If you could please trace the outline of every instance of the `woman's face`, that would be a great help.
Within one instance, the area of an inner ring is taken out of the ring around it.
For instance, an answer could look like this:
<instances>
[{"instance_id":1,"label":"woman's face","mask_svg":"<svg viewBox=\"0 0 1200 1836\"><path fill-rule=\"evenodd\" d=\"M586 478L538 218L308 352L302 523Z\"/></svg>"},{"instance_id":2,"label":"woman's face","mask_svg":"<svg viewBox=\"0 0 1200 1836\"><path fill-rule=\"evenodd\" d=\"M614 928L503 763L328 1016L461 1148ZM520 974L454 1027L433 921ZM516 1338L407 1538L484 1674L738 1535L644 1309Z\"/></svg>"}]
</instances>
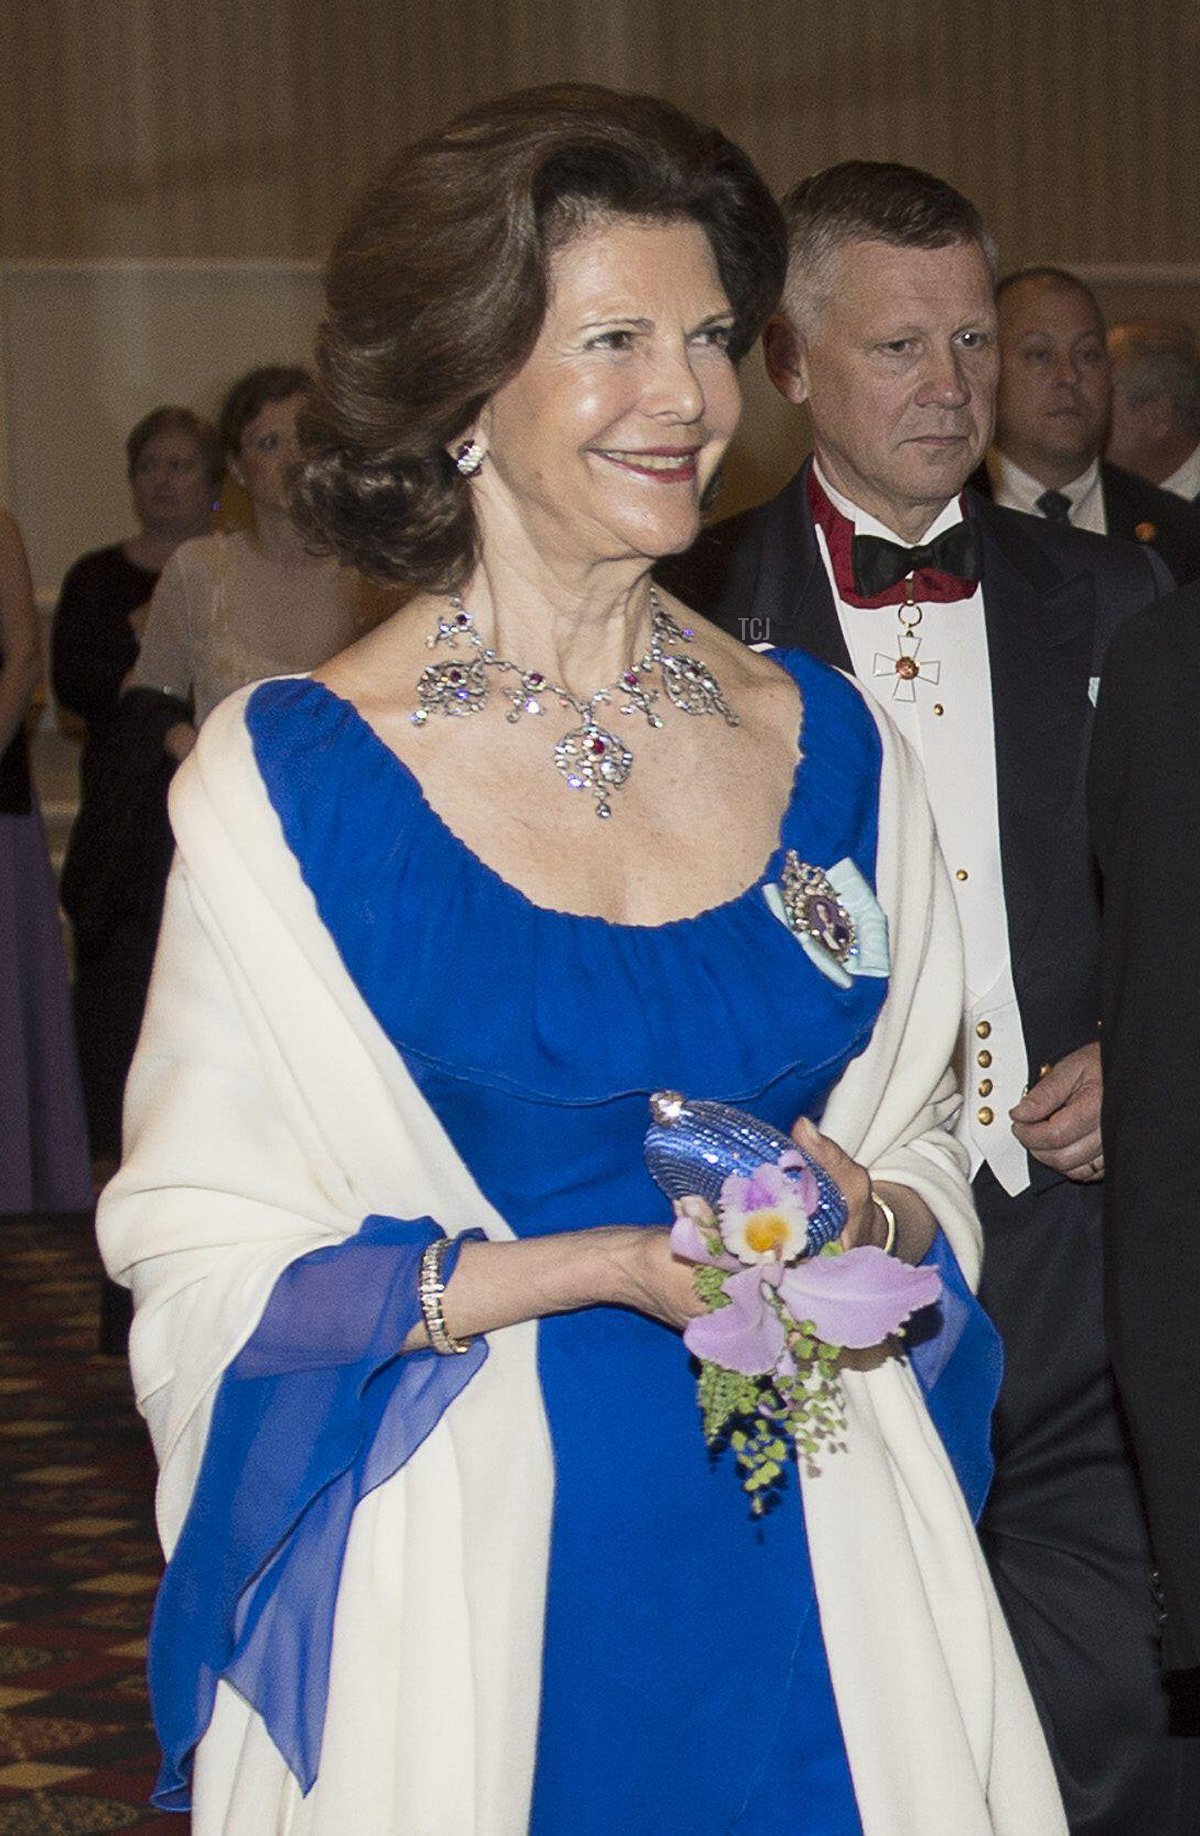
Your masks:
<instances>
[{"instance_id":1,"label":"woman's face","mask_svg":"<svg viewBox=\"0 0 1200 1836\"><path fill-rule=\"evenodd\" d=\"M147 441L140 451L131 471L131 484L136 512L143 529L150 533L195 532L211 512L214 488L204 463L202 452L194 438L185 429L167 427Z\"/></svg>"},{"instance_id":2,"label":"woman's face","mask_svg":"<svg viewBox=\"0 0 1200 1836\"><path fill-rule=\"evenodd\" d=\"M533 352L519 373L490 399L475 428L486 458L475 487L485 539L512 540L513 518L544 559L589 562L613 558L662 556L687 548L698 532L701 498L733 434L740 410L740 392L727 347L734 318L706 234L698 224L612 217L584 230L551 258L548 309Z\"/></svg>"},{"instance_id":3,"label":"woman's face","mask_svg":"<svg viewBox=\"0 0 1200 1836\"><path fill-rule=\"evenodd\" d=\"M297 418L306 398L301 392L281 400L267 403L244 427L238 456L230 461L230 469L237 481L245 490L256 510L288 513L289 509L288 482L299 457Z\"/></svg>"}]
</instances>

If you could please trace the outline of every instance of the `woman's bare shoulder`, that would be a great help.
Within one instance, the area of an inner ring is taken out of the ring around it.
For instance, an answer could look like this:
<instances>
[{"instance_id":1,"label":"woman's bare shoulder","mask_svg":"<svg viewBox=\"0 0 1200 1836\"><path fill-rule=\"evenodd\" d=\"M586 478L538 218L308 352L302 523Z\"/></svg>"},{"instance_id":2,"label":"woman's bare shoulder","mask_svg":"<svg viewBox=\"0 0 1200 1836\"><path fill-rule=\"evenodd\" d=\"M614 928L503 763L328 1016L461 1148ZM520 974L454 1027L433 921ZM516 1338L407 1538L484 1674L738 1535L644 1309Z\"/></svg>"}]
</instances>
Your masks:
<instances>
[{"instance_id":1,"label":"woman's bare shoulder","mask_svg":"<svg viewBox=\"0 0 1200 1836\"><path fill-rule=\"evenodd\" d=\"M431 595L419 593L312 673L318 681L363 711L399 700L416 705L416 680L430 659L426 640L445 604Z\"/></svg>"}]
</instances>

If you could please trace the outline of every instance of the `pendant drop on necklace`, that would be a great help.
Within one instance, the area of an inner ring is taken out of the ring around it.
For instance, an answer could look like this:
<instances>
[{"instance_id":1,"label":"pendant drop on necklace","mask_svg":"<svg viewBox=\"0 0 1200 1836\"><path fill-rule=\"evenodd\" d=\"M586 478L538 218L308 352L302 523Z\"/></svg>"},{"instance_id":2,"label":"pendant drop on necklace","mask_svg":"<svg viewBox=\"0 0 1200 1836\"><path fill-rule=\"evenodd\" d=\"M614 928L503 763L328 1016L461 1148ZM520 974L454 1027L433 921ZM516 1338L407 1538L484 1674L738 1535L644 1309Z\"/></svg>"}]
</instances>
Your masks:
<instances>
[{"instance_id":1,"label":"pendant drop on necklace","mask_svg":"<svg viewBox=\"0 0 1200 1836\"><path fill-rule=\"evenodd\" d=\"M607 793L624 785L632 766L634 756L617 736L592 721L567 732L555 745L555 758L558 769L570 789L591 791L596 800L596 815L603 820L612 816Z\"/></svg>"}]
</instances>

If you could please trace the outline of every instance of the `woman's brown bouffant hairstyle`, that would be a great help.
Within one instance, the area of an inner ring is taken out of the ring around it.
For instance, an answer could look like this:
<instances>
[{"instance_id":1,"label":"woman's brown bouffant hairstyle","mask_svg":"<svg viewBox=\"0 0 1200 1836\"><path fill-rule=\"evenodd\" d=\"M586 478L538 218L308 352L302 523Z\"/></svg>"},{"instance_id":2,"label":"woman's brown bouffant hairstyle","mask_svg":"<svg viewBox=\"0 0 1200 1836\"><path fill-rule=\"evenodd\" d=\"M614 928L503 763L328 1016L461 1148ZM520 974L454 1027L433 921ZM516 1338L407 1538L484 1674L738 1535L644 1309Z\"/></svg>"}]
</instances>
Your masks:
<instances>
[{"instance_id":1,"label":"woman's brown bouffant hairstyle","mask_svg":"<svg viewBox=\"0 0 1200 1836\"><path fill-rule=\"evenodd\" d=\"M316 543L376 579L447 589L463 583L476 560L477 536L470 486L447 455L492 394L519 370L533 348L545 313L549 259L555 249L599 215L697 221L706 232L736 319L730 348L736 360L750 347L781 293L786 267L786 236L780 211L747 156L720 133L661 100L581 85L535 88L483 105L402 153L360 205L335 245L327 273L327 310L318 341L318 389L300 424L307 457L296 485L296 518Z\"/></svg>"}]
</instances>

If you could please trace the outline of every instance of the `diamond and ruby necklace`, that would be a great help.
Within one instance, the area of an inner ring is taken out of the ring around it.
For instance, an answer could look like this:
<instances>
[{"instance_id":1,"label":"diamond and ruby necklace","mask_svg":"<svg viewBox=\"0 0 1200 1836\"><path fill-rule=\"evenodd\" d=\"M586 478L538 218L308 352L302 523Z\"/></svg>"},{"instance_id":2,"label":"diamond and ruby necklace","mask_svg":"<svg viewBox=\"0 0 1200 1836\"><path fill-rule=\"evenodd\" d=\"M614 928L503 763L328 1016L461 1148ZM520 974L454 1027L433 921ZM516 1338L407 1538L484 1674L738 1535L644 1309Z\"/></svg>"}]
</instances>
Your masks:
<instances>
[{"instance_id":1,"label":"diamond and ruby necklace","mask_svg":"<svg viewBox=\"0 0 1200 1836\"><path fill-rule=\"evenodd\" d=\"M701 660L677 649L695 636L691 627L681 627L665 612L652 585L649 590L651 637L646 649L615 681L582 700L538 671L522 669L485 644L460 596L450 596L450 617L439 616L436 632L425 640L431 649L444 642L452 650L464 638L475 654L467 661L431 664L423 670L417 684L418 709L409 717L415 726L424 726L432 712L459 717L482 711L489 696L488 670L516 678L502 690L511 706L506 718L511 723L544 713L548 702L572 710L580 720L554 744L555 763L569 789L591 791L598 818L611 817L610 793L621 788L630 774L634 756L623 740L597 719L597 707L617 700L621 715L642 715L652 729L660 729L665 723L655 708L661 689L652 682L655 674L670 704L686 715L720 714L729 726L739 725L711 671Z\"/></svg>"}]
</instances>

